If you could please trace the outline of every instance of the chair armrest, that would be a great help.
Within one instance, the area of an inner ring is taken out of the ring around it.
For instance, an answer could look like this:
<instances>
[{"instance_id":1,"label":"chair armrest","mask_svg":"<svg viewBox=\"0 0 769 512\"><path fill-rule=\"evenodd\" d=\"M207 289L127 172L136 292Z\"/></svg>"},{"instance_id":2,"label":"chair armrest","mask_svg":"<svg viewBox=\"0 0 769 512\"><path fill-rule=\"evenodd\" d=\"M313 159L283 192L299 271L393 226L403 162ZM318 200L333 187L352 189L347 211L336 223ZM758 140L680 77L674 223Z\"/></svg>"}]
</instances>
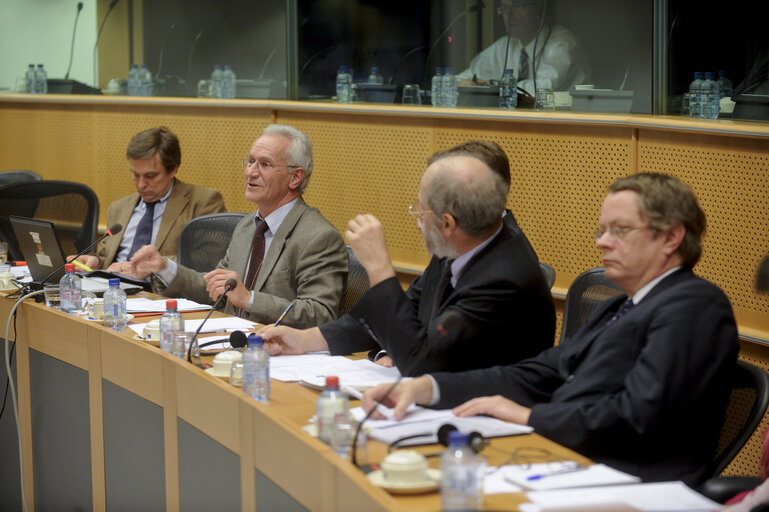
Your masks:
<instances>
[{"instance_id":1,"label":"chair armrest","mask_svg":"<svg viewBox=\"0 0 769 512\"><path fill-rule=\"evenodd\" d=\"M700 493L716 502L723 503L741 492L751 490L761 484L761 479L756 477L736 476L730 476L726 477L718 477L709 479L703 483L700 489Z\"/></svg>"}]
</instances>

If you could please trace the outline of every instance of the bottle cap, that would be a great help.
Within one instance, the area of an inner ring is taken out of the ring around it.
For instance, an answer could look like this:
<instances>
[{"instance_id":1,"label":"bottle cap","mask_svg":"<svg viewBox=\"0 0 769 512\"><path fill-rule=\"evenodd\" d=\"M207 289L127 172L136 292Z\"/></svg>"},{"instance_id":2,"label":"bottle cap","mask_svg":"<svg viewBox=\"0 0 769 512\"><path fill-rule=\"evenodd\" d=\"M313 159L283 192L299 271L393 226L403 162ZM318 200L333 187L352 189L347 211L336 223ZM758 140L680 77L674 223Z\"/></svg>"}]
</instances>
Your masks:
<instances>
[{"instance_id":1,"label":"bottle cap","mask_svg":"<svg viewBox=\"0 0 769 512\"><path fill-rule=\"evenodd\" d=\"M326 388L338 388L339 386L339 377L337 376L327 376L326 379Z\"/></svg>"},{"instance_id":2,"label":"bottle cap","mask_svg":"<svg viewBox=\"0 0 769 512\"><path fill-rule=\"evenodd\" d=\"M259 346L263 345L264 340L261 336L251 333L248 337L248 344L249 346L254 345Z\"/></svg>"},{"instance_id":3,"label":"bottle cap","mask_svg":"<svg viewBox=\"0 0 769 512\"><path fill-rule=\"evenodd\" d=\"M74 272L75 270L75 264L73 263L68 263L66 264L65 265L65 272Z\"/></svg>"},{"instance_id":4,"label":"bottle cap","mask_svg":"<svg viewBox=\"0 0 769 512\"><path fill-rule=\"evenodd\" d=\"M177 300L167 300L166 303L166 308L167 310L171 309L176 310L177 308Z\"/></svg>"},{"instance_id":5,"label":"bottle cap","mask_svg":"<svg viewBox=\"0 0 769 512\"><path fill-rule=\"evenodd\" d=\"M467 435L461 432L455 430L450 432L449 433L449 446L453 445L455 446L464 445L468 445L468 440Z\"/></svg>"},{"instance_id":6,"label":"bottle cap","mask_svg":"<svg viewBox=\"0 0 769 512\"><path fill-rule=\"evenodd\" d=\"M120 285L120 279L118 278L110 278L109 281L109 286L111 287Z\"/></svg>"}]
</instances>

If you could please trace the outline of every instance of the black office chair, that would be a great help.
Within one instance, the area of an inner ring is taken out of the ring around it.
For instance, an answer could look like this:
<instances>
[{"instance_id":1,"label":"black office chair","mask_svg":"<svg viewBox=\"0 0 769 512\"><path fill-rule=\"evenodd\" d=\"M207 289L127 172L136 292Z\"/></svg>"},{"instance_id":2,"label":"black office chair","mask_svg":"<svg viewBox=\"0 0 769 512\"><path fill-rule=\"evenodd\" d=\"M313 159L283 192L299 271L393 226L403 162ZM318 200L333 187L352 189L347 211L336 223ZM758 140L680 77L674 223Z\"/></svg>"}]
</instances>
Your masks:
<instances>
[{"instance_id":1,"label":"black office chair","mask_svg":"<svg viewBox=\"0 0 769 512\"><path fill-rule=\"evenodd\" d=\"M732 392L728 403L724 425L722 427L714 463L713 478L706 481L701 492L715 501L723 502L740 492L754 488L762 480L752 477L719 477L748 441L760 423L769 405L769 375L764 370L739 359L733 377Z\"/></svg>"},{"instance_id":2,"label":"black office chair","mask_svg":"<svg viewBox=\"0 0 769 512\"><path fill-rule=\"evenodd\" d=\"M349 270L347 284L343 298L341 314L347 313L359 299L369 288L369 279L367 273L355 256L349 245L347 245L349 260Z\"/></svg>"},{"instance_id":3,"label":"black office chair","mask_svg":"<svg viewBox=\"0 0 769 512\"><path fill-rule=\"evenodd\" d=\"M97 237L99 211L99 201L94 191L85 184L64 181L43 180L8 184L0 187L0 239L9 243L9 260L23 260L16 237L10 224L9 216L14 215L54 222L65 255L71 255L87 248Z\"/></svg>"},{"instance_id":4,"label":"black office chair","mask_svg":"<svg viewBox=\"0 0 769 512\"><path fill-rule=\"evenodd\" d=\"M234 229L247 214L241 213L215 213L201 216L193 219L187 223L180 233L177 249L177 262L199 272L207 272L214 269L225 254L231 240Z\"/></svg>"},{"instance_id":5,"label":"black office chair","mask_svg":"<svg viewBox=\"0 0 769 512\"><path fill-rule=\"evenodd\" d=\"M563 319L559 343L569 336L573 335L587 320L595 308L606 300L624 292L615 284L606 278L603 266L585 271L576 278L568 289L564 307Z\"/></svg>"},{"instance_id":6,"label":"black office chair","mask_svg":"<svg viewBox=\"0 0 769 512\"><path fill-rule=\"evenodd\" d=\"M555 280L556 274L555 269L551 266L545 263L541 262L539 264L544 277L548 287L548 289L552 288Z\"/></svg>"},{"instance_id":7,"label":"black office chair","mask_svg":"<svg viewBox=\"0 0 769 512\"><path fill-rule=\"evenodd\" d=\"M10 170L0 172L0 186L2 186L13 183L36 181L42 180L42 177L38 173L27 170Z\"/></svg>"}]
</instances>

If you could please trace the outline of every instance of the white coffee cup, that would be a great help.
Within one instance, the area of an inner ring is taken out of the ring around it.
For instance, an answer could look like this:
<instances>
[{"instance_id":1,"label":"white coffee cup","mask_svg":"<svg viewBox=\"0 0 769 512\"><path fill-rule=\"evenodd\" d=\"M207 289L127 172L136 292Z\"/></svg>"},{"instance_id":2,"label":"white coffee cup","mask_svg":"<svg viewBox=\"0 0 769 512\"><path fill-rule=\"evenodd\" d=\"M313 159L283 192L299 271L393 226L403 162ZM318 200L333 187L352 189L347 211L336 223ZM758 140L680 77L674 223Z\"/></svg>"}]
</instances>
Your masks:
<instances>
[{"instance_id":1,"label":"white coffee cup","mask_svg":"<svg viewBox=\"0 0 769 512\"><path fill-rule=\"evenodd\" d=\"M409 483L425 481L427 478L428 463L424 455L414 450L397 450L388 454L381 464L384 480L390 483Z\"/></svg>"},{"instance_id":2,"label":"white coffee cup","mask_svg":"<svg viewBox=\"0 0 769 512\"><path fill-rule=\"evenodd\" d=\"M231 367L234 362L242 361L242 354L240 351L232 350L217 353L213 360L213 369L212 373L216 376L225 377L230 377Z\"/></svg>"},{"instance_id":3,"label":"white coffee cup","mask_svg":"<svg viewBox=\"0 0 769 512\"><path fill-rule=\"evenodd\" d=\"M13 274L10 272L0 272L0 290L7 290L11 289L15 290L16 288L12 282L15 279Z\"/></svg>"},{"instance_id":4,"label":"white coffee cup","mask_svg":"<svg viewBox=\"0 0 769 512\"><path fill-rule=\"evenodd\" d=\"M90 316L95 319L100 321L104 319L104 304L103 299L96 299L91 302L89 307L90 311Z\"/></svg>"},{"instance_id":5,"label":"white coffee cup","mask_svg":"<svg viewBox=\"0 0 769 512\"><path fill-rule=\"evenodd\" d=\"M143 339L150 341L160 341L160 319L154 319L149 322L143 329Z\"/></svg>"}]
</instances>

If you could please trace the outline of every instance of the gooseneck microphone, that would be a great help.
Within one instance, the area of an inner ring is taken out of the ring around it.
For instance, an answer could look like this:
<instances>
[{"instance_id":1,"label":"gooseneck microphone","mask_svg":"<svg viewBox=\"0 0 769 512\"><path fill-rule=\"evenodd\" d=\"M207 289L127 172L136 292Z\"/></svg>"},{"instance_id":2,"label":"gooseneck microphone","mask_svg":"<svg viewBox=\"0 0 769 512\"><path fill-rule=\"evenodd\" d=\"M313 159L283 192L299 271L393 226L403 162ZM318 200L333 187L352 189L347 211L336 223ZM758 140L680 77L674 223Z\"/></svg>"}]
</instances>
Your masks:
<instances>
[{"instance_id":1,"label":"gooseneck microphone","mask_svg":"<svg viewBox=\"0 0 769 512\"><path fill-rule=\"evenodd\" d=\"M106 22L110 14L116 5L120 0L112 0L109 5L108 9L104 16L97 34L96 40L94 44L93 54L94 80L94 87L99 88L97 70L97 50L100 38Z\"/></svg>"},{"instance_id":2,"label":"gooseneck microphone","mask_svg":"<svg viewBox=\"0 0 769 512\"><path fill-rule=\"evenodd\" d=\"M436 327L438 336L434 344L441 341L445 336L455 330L461 325L463 315L460 311L453 309L448 309L441 317L440 321ZM404 375L410 375L419 363L423 361L431 347L427 342L421 349L421 352L414 357L405 372L401 372L400 376L396 380L387 390L381 400L377 401L377 405L383 405L393 390L401 381ZM351 457L351 461L356 467L360 467L357 462L357 441L361 429L364 422L370 418L376 408L372 408L359 423L356 429L352 444Z\"/></svg>"},{"instance_id":3,"label":"gooseneck microphone","mask_svg":"<svg viewBox=\"0 0 769 512\"><path fill-rule=\"evenodd\" d=\"M236 330L230 334L229 338L229 342L232 348L236 348L235 349L244 347L247 343L247 338L244 332L239 330ZM216 341L211 341L200 344L200 349L203 349L205 347L221 343L221 339Z\"/></svg>"},{"instance_id":4,"label":"gooseneck microphone","mask_svg":"<svg viewBox=\"0 0 769 512\"><path fill-rule=\"evenodd\" d=\"M224 283L224 291L215 302L212 308L208 313L195 332L188 348L186 360L191 363L191 352L195 341L203 326L226 295L237 286L237 279L231 278ZM232 343L233 338L231 335L230 342Z\"/></svg>"},{"instance_id":5,"label":"gooseneck microphone","mask_svg":"<svg viewBox=\"0 0 769 512\"><path fill-rule=\"evenodd\" d=\"M425 70L424 72L423 83L426 83L428 78L430 66L430 59L437 45L449 31L452 27L469 13L483 9L485 6L481 0L479 0L475 5L471 6L460 13L451 21L443 32L435 39L428 52L425 62Z\"/></svg>"},{"instance_id":6,"label":"gooseneck microphone","mask_svg":"<svg viewBox=\"0 0 769 512\"><path fill-rule=\"evenodd\" d=\"M73 60L74 50L74 45L77 28L77 25L80 13L83 7L83 2L78 2L76 15L73 28L73 33L70 52L70 56L69 63L64 79L67 80L70 72Z\"/></svg>"},{"instance_id":7,"label":"gooseneck microphone","mask_svg":"<svg viewBox=\"0 0 769 512\"><path fill-rule=\"evenodd\" d=\"M62 270L65 266L83 255L107 237L120 233L122 230L122 224L116 223L110 227L108 231L104 235L88 246L74 257L68 261L65 260L65 263L49 274L40 282L38 289L42 289L48 279Z\"/></svg>"}]
</instances>

